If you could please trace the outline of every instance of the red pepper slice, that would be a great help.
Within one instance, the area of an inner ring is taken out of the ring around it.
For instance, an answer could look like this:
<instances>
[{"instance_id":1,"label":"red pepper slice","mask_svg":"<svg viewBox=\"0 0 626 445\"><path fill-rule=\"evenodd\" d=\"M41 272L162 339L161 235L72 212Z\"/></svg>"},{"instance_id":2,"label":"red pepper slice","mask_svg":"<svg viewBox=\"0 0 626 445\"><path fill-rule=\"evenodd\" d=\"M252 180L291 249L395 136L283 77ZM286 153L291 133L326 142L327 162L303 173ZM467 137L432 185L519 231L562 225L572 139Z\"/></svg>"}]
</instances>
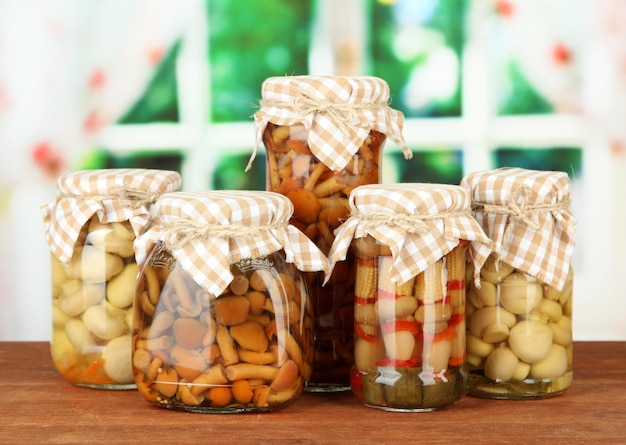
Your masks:
<instances>
[{"instance_id":1,"label":"red pepper slice","mask_svg":"<svg viewBox=\"0 0 626 445\"><path fill-rule=\"evenodd\" d=\"M465 312L461 312L459 313L452 314L452 315L448 321L448 326L455 326L464 321L465 319Z\"/></svg>"},{"instance_id":2,"label":"red pepper slice","mask_svg":"<svg viewBox=\"0 0 626 445\"><path fill-rule=\"evenodd\" d=\"M462 355L457 357L450 357L448 363L451 366L459 366L463 364L465 362L466 358L465 354Z\"/></svg>"},{"instance_id":3,"label":"red pepper slice","mask_svg":"<svg viewBox=\"0 0 626 445\"><path fill-rule=\"evenodd\" d=\"M352 368L350 374L350 384L353 390L358 397L362 396L363 386L363 375L357 368Z\"/></svg>"},{"instance_id":4,"label":"red pepper slice","mask_svg":"<svg viewBox=\"0 0 626 445\"><path fill-rule=\"evenodd\" d=\"M382 367L408 368L416 367L418 361L414 358L407 360L401 360L386 358L376 362L376 365Z\"/></svg>"},{"instance_id":5,"label":"red pepper slice","mask_svg":"<svg viewBox=\"0 0 626 445\"><path fill-rule=\"evenodd\" d=\"M456 330L454 326L448 326L444 331L435 334L434 337L433 341L436 342L445 341L449 341L453 340L456 336Z\"/></svg>"},{"instance_id":6,"label":"red pepper slice","mask_svg":"<svg viewBox=\"0 0 626 445\"><path fill-rule=\"evenodd\" d=\"M104 358L100 358L89 365L85 372L85 375L89 377L93 377L98 371L99 369L103 367L104 363Z\"/></svg>"},{"instance_id":7,"label":"red pepper slice","mask_svg":"<svg viewBox=\"0 0 626 445\"><path fill-rule=\"evenodd\" d=\"M391 320L382 324L381 327L383 334L388 333L399 331L408 331L415 335L420 332L420 323L416 321L410 320Z\"/></svg>"},{"instance_id":8,"label":"red pepper slice","mask_svg":"<svg viewBox=\"0 0 626 445\"><path fill-rule=\"evenodd\" d=\"M374 343L376 339L375 340L375 336L367 333L360 327L358 323L354 322L354 328L355 332L358 336L359 337L366 341L370 343Z\"/></svg>"},{"instance_id":9,"label":"red pepper slice","mask_svg":"<svg viewBox=\"0 0 626 445\"><path fill-rule=\"evenodd\" d=\"M368 304L374 304L376 300L375 297L363 297L355 296L355 304L359 304L363 305Z\"/></svg>"},{"instance_id":10,"label":"red pepper slice","mask_svg":"<svg viewBox=\"0 0 626 445\"><path fill-rule=\"evenodd\" d=\"M436 343L442 341L450 341L456 338L456 330L455 326L449 326L441 332L435 333L424 333L424 341L430 343Z\"/></svg>"},{"instance_id":11,"label":"red pepper slice","mask_svg":"<svg viewBox=\"0 0 626 445\"><path fill-rule=\"evenodd\" d=\"M466 280L463 279L459 280L451 280L447 281L446 288L447 286L447 290L461 290L465 288L465 281Z\"/></svg>"}]
</instances>

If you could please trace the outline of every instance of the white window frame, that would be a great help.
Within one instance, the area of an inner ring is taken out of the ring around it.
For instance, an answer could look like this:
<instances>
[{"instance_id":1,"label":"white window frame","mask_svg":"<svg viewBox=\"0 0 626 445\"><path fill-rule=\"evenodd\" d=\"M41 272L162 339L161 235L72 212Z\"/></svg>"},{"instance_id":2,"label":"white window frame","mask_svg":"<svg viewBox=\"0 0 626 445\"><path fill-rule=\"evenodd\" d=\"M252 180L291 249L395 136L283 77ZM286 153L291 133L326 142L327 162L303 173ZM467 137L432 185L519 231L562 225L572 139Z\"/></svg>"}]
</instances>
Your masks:
<instances>
[{"instance_id":1,"label":"white window frame","mask_svg":"<svg viewBox=\"0 0 626 445\"><path fill-rule=\"evenodd\" d=\"M413 118L405 120L404 133L407 144L416 150L427 150L429 146L462 148L464 173L493 168L492 159L495 148L502 145L523 147L576 146L582 149L582 177L573 184L573 209L578 221L577 237L578 246L574 257L575 273L575 339L626 339L626 330L619 319L626 311L626 299L618 268L624 257L620 252L626 245L616 221L619 216L615 210L623 199L618 194L625 186L624 168L613 165L607 140L595 123L580 115L555 114L551 115L496 116L490 91L492 66L489 57L487 36L484 24L491 3L480 0L471 0L468 16L466 43L462 56L463 113L457 118ZM183 35L177 66L180 123L133 125L112 125L102 132L99 145L115 153L127 153L137 149L168 150L177 146L183 151L184 159L182 170L185 191L207 189L220 153L227 151L247 153L255 142L253 122L211 123L209 113L210 94L209 83L211 74L207 56L208 34L206 18L198 16ZM352 39L354 51L351 63L358 75L367 72L369 63L363 43L367 34L367 11L364 0L318 0L314 22L310 60L311 74L335 74L338 66L336 54L347 39ZM590 76L584 79L587 97L595 97L594 92L603 88ZM590 41L586 51L600 48L602 42ZM399 148L387 144L386 153ZM602 103L592 103L593 107L602 107ZM614 247L617 239L622 249Z\"/></svg>"}]
</instances>

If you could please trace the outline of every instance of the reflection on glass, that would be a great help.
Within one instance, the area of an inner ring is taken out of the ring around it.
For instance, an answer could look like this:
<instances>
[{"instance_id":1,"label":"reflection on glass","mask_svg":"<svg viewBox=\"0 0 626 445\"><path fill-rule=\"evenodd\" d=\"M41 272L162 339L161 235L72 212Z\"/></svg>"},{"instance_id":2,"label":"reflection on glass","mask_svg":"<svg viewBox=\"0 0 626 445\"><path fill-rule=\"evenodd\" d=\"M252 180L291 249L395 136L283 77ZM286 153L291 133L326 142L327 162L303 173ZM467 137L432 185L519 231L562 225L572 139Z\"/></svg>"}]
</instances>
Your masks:
<instances>
[{"instance_id":1,"label":"reflection on glass","mask_svg":"<svg viewBox=\"0 0 626 445\"><path fill-rule=\"evenodd\" d=\"M582 171L582 151L580 148L566 147L542 148L506 147L499 147L494 153L496 168L503 167L517 167L535 170L546 171L560 171L567 172L570 178L573 179L580 176Z\"/></svg>"},{"instance_id":2,"label":"reflection on glass","mask_svg":"<svg viewBox=\"0 0 626 445\"><path fill-rule=\"evenodd\" d=\"M253 1L207 0L207 5L209 24L209 39L211 74L211 120L215 122L242 121L249 120L260 98L261 86L264 79L274 76L308 74L309 20L312 14L310 1L273 0Z\"/></svg>"},{"instance_id":3,"label":"reflection on glass","mask_svg":"<svg viewBox=\"0 0 626 445\"><path fill-rule=\"evenodd\" d=\"M465 30L465 22L466 0L448 0L444 1L430 0L397 0L393 1L373 0L371 29L373 74L386 80L390 86L394 108L401 110L408 117L435 116L459 116L461 107L460 74L460 56Z\"/></svg>"}]
</instances>

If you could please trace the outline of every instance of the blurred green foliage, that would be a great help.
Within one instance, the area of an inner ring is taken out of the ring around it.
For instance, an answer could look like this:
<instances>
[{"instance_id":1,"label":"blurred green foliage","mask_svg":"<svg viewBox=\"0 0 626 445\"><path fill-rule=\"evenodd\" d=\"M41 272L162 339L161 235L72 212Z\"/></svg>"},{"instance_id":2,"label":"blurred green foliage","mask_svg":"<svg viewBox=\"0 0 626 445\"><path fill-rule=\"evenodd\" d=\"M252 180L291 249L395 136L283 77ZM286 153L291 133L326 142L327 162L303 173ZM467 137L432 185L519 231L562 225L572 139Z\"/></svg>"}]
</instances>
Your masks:
<instances>
[{"instance_id":1,"label":"blurred green foliage","mask_svg":"<svg viewBox=\"0 0 626 445\"><path fill-rule=\"evenodd\" d=\"M551 104L536 91L521 72L516 61L512 61L507 64L506 75L507 79L501 79L497 84L507 83L510 87L504 90L498 89L498 114L505 115L540 114L552 113L554 110Z\"/></svg>"},{"instance_id":2,"label":"blurred green foliage","mask_svg":"<svg viewBox=\"0 0 626 445\"><path fill-rule=\"evenodd\" d=\"M503 167L518 167L542 171L562 171L568 173L571 180L582 175L582 152L581 148L567 147L540 148L501 147L494 151L494 162L496 168Z\"/></svg>"},{"instance_id":3,"label":"blurred green foliage","mask_svg":"<svg viewBox=\"0 0 626 445\"><path fill-rule=\"evenodd\" d=\"M395 180L396 182L405 183L428 183L451 184L459 184L463 176L462 153L460 150L438 150L434 149L427 151L413 151L413 156L410 160L406 160L401 152L392 152L385 154L385 161L391 162L397 174Z\"/></svg>"},{"instance_id":4,"label":"blurred green foliage","mask_svg":"<svg viewBox=\"0 0 626 445\"><path fill-rule=\"evenodd\" d=\"M160 64L155 74L143 94L123 116L119 119L118 123L123 124L138 124L154 122L177 122L179 118L176 73L176 58L180 49L180 42L177 42L168 52Z\"/></svg>"},{"instance_id":5,"label":"blurred green foliage","mask_svg":"<svg viewBox=\"0 0 626 445\"><path fill-rule=\"evenodd\" d=\"M220 0L207 0L209 23L209 42L211 77L211 120L215 122L246 121L250 119L260 99L262 82L268 77L290 75L304 75L308 73L309 28L312 15L311 1L272 0L254 1Z\"/></svg>"},{"instance_id":6,"label":"blurred green foliage","mask_svg":"<svg viewBox=\"0 0 626 445\"><path fill-rule=\"evenodd\" d=\"M217 190L231 189L240 190L265 190L266 186L266 177L265 170L266 166L265 153L260 150L255 159L248 173L245 170L251 154L225 154L219 158L218 162L213 175L211 187Z\"/></svg>"},{"instance_id":7,"label":"blurred green foliage","mask_svg":"<svg viewBox=\"0 0 626 445\"><path fill-rule=\"evenodd\" d=\"M182 157L179 151L175 150L160 151L146 150L136 151L131 154L125 155L110 155L106 161L105 168L138 168L159 169L172 170L181 172L182 161Z\"/></svg>"},{"instance_id":8,"label":"blurred green foliage","mask_svg":"<svg viewBox=\"0 0 626 445\"><path fill-rule=\"evenodd\" d=\"M460 76L457 76L457 87L454 93L446 99L432 101L425 106L417 110L409 106L406 88L413 71L421 69L431 54L419 51L411 59L401 61L394 48L394 42L400 29L407 26L426 29L440 40L440 45L445 45L455 53L459 61L464 42L465 30L465 13L467 6L467 0L416 0L414 6L419 2L432 4L430 13L422 16L423 22L404 23L400 24L394 12L395 2L381 2L377 0L370 0L372 4L371 25L371 36L373 75L385 79L390 87L393 107L403 112L406 117L416 117L459 116L461 112L461 97ZM416 41L416 46L421 44Z\"/></svg>"}]
</instances>

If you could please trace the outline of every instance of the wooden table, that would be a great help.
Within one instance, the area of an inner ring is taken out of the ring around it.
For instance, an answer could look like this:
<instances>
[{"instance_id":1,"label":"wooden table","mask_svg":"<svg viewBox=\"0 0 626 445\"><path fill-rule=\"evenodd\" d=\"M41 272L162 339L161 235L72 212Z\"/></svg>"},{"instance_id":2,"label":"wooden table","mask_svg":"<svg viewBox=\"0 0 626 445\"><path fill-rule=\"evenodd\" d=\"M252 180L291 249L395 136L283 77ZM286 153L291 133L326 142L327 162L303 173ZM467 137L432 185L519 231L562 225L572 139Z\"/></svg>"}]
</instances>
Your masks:
<instances>
[{"instance_id":1,"label":"wooden table","mask_svg":"<svg viewBox=\"0 0 626 445\"><path fill-rule=\"evenodd\" d=\"M531 401L503 401L466 397L448 409L430 413L391 413L365 407L349 392L332 394L306 394L289 406L271 413L241 414L202 414L173 411L150 405L135 391L105 391L75 387L65 382L56 372L49 357L49 345L43 342L31 343L7 342L0 345L0 444L128 444L183 443L206 444L410 444L540 443L561 444L592 443L626 443L626 342L593 342L575 343L574 382L565 394L548 399Z\"/></svg>"}]
</instances>

